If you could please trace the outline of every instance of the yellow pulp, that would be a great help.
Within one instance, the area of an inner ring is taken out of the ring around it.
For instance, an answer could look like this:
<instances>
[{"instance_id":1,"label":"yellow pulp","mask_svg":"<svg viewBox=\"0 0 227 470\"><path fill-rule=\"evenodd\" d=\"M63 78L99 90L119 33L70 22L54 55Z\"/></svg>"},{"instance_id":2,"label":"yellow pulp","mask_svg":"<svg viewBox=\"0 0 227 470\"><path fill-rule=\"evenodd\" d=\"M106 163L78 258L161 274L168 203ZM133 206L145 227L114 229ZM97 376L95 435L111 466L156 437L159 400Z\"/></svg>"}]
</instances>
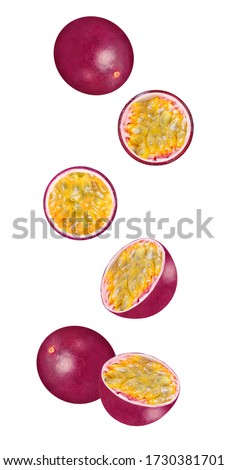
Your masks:
<instances>
[{"instance_id":1,"label":"yellow pulp","mask_svg":"<svg viewBox=\"0 0 227 470\"><path fill-rule=\"evenodd\" d=\"M177 389L177 385L176 378L170 370L162 364L147 357L137 355L133 355L109 365L107 370L103 374L104 381L108 387L118 393L122 393L126 397L137 401L141 401L145 404L154 405L170 402L175 396Z\"/></svg>"},{"instance_id":2,"label":"yellow pulp","mask_svg":"<svg viewBox=\"0 0 227 470\"><path fill-rule=\"evenodd\" d=\"M185 116L176 105L174 101L156 96L148 100L134 102L131 106L131 113L125 129L127 133L127 145L133 152L141 158L147 160L159 157L167 157L175 151L183 146L186 136L187 128L187 124Z\"/></svg>"},{"instance_id":3,"label":"yellow pulp","mask_svg":"<svg viewBox=\"0 0 227 470\"><path fill-rule=\"evenodd\" d=\"M122 250L113 263L108 269L105 274L104 280L105 284L108 302L112 309L118 311L123 311L127 310L135 304L142 295L146 293L161 271L162 263L162 250L154 243L150 241L142 241L138 241Z\"/></svg>"},{"instance_id":4,"label":"yellow pulp","mask_svg":"<svg viewBox=\"0 0 227 470\"><path fill-rule=\"evenodd\" d=\"M50 216L57 228L69 234L76 236L86 236L94 233L106 224L111 214L113 207L113 201L111 192L105 183L96 175L83 172L73 171L74 172L63 175L52 188L49 195L48 206Z\"/></svg>"}]
</instances>

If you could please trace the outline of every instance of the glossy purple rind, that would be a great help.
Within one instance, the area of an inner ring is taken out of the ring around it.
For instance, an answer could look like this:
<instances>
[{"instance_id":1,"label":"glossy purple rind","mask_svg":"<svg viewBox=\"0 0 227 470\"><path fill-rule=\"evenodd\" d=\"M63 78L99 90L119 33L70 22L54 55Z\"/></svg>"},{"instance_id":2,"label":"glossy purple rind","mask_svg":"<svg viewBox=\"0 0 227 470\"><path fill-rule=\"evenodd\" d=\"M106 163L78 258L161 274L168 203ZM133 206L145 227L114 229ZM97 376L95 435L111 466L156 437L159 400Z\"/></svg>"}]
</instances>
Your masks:
<instances>
[{"instance_id":1,"label":"glossy purple rind","mask_svg":"<svg viewBox=\"0 0 227 470\"><path fill-rule=\"evenodd\" d=\"M104 337L95 331L85 327L77 326L68 326L57 330L53 332L44 340L39 349L37 357L37 369L40 379L49 392L59 399L67 402L80 404L92 402L100 398L99 394L98 383L100 372L103 365L107 360L114 356L114 350ZM50 348L54 348L54 352L50 352Z\"/></svg>"},{"instance_id":2,"label":"glossy purple rind","mask_svg":"<svg viewBox=\"0 0 227 470\"><path fill-rule=\"evenodd\" d=\"M106 19L94 16L88 16L79 18L67 24L60 32L56 40L54 48L54 59L58 72L68 85L81 92L86 94L99 95L110 93L122 86L128 78L131 72L133 66L134 58L132 46L126 34L114 23Z\"/></svg>"}]
</instances>

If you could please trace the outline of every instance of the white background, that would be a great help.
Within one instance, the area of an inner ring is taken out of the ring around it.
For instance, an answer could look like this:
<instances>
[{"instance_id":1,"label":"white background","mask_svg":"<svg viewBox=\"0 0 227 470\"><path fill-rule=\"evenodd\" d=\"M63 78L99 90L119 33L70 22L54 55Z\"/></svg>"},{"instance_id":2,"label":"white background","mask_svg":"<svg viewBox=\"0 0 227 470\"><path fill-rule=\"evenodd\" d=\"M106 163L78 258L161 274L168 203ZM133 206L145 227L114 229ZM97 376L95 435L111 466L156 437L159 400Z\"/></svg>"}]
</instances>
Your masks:
<instances>
[{"instance_id":1,"label":"white background","mask_svg":"<svg viewBox=\"0 0 227 470\"><path fill-rule=\"evenodd\" d=\"M1 455L6 456L98 456L103 453L110 456L143 458L148 454L220 454L224 452L224 439L226 392L226 362L224 358L226 315L226 211L224 187L226 183L226 44L225 2L203 0L199 2L171 0L130 2L51 0L10 0L2 3L1 24L2 133L1 171L2 269L3 279L1 323L1 426L4 436L1 440ZM173 225L180 217L195 217L197 207L202 209L203 218L215 217L209 227L215 238L201 237L164 239L164 231L156 231L156 238L165 244L175 260L179 278L177 291L171 303L158 315L142 320L121 319L109 313L102 305L99 292L100 281L104 268L115 252L128 242L126 229L122 226L119 240L112 236L105 240L97 239L81 242L64 239L42 238L42 226L37 224L36 238L14 239L13 220L18 217L29 218L30 210L35 210L37 217L43 217L42 198L47 183L59 171L74 165L87 165L98 169L109 177L116 189L119 203L117 217L144 217L147 210L156 218L169 217ZM169 364L180 377L181 392L178 402L166 416L156 423L142 427L130 427L117 422L106 413L99 400L87 405L72 405L56 399L43 387L36 370L36 357L39 346L47 335L56 329L68 325L83 325L96 330L108 339L117 353L138 351L153 355ZM132 42L135 58L134 68L128 80L120 89L109 95L93 96L81 94L67 85L57 72L53 59L53 46L59 31L69 22L78 17L88 15L102 16L118 24L126 33ZM169 165L154 167L141 164L130 158L120 145L117 133L117 120L122 107L135 94L150 89L163 89L178 95L189 107L194 118L195 132L191 146L179 160ZM145 463L137 468L145 468Z\"/></svg>"}]
</instances>

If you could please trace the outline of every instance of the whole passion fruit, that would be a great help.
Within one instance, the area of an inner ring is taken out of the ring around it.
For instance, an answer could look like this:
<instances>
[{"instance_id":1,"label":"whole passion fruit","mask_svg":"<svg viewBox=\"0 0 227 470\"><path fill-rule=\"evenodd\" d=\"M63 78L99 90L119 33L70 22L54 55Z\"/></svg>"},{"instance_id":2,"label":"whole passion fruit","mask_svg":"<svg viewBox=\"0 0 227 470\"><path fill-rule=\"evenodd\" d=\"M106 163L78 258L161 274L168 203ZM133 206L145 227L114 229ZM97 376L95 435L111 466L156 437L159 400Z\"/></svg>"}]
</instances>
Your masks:
<instances>
[{"instance_id":1,"label":"whole passion fruit","mask_svg":"<svg viewBox=\"0 0 227 470\"><path fill-rule=\"evenodd\" d=\"M43 341L38 352L37 359L37 368L40 379L49 392L58 398L67 402L80 404L94 401L99 398L98 382L100 373L102 366L108 359L114 355L114 351L105 338L95 331L81 326L69 326L57 330L53 332Z\"/></svg>"},{"instance_id":2,"label":"whole passion fruit","mask_svg":"<svg viewBox=\"0 0 227 470\"><path fill-rule=\"evenodd\" d=\"M119 88L128 78L131 72L133 65L133 50L130 42L127 36L117 25L106 19L92 16L87 16L75 20L66 25L59 34L56 40L54 50L54 60L59 73L68 84L75 89L86 94L97 95L107 94Z\"/></svg>"},{"instance_id":3,"label":"whole passion fruit","mask_svg":"<svg viewBox=\"0 0 227 470\"><path fill-rule=\"evenodd\" d=\"M142 163L156 165L166 164L172 162L180 157L187 149L191 142L193 134L193 121L191 113L185 103L178 97L166 91L155 90L143 92L137 95L128 102L123 109L119 117L118 130L120 140L122 145L128 154L136 160Z\"/></svg>"},{"instance_id":4,"label":"whole passion fruit","mask_svg":"<svg viewBox=\"0 0 227 470\"><path fill-rule=\"evenodd\" d=\"M143 318L151 316L162 310L170 301L175 293L177 282L177 271L173 259L167 250L162 244L155 240L143 238L134 241L124 247L115 255L107 266L104 272L101 284L101 295L104 306L113 313L119 316L127 318Z\"/></svg>"},{"instance_id":5,"label":"whole passion fruit","mask_svg":"<svg viewBox=\"0 0 227 470\"><path fill-rule=\"evenodd\" d=\"M170 410L178 398L180 387L179 380L173 370L163 362L149 355L138 353L129 353L116 356L107 361L102 367L99 387L101 400L105 408L110 415L117 420L125 424L137 426L144 425L157 421Z\"/></svg>"},{"instance_id":6,"label":"whole passion fruit","mask_svg":"<svg viewBox=\"0 0 227 470\"><path fill-rule=\"evenodd\" d=\"M103 174L96 170L86 167L78 166L66 169L59 173L51 180L46 189L44 196L44 210L47 220L55 231L68 238L76 240L82 240L89 239L101 234L109 227L113 220L116 213L117 205L117 199L115 190L112 184Z\"/></svg>"}]
</instances>

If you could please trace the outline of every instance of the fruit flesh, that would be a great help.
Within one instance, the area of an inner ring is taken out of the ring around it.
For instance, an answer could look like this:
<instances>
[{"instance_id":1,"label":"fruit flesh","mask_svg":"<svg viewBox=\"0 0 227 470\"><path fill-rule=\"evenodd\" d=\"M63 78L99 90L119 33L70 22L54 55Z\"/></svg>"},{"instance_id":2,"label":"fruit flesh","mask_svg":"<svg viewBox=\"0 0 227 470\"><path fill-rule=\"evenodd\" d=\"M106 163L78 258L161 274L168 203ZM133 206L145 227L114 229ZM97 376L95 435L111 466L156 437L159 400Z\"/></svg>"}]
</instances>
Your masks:
<instances>
[{"instance_id":1,"label":"fruit flesh","mask_svg":"<svg viewBox=\"0 0 227 470\"><path fill-rule=\"evenodd\" d=\"M136 354L134 355L130 355L109 364L103 372L103 377L104 381L109 388L117 393L122 395L129 400L138 401L144 404L151 405L156 405L169 403L175 398L177 391L177 380L172 371L168 369L165 365L157 361L146 356L141 356Z\"/></svg>"},{"instance_id":2,"label":"fruit flesh","mask_svg":"<svg viewBox=\"0 0 227 470\"><path fill-rule=\"evenodd\" d=\"M144 160L154 160L168 157L183 147L186 141L187 129L187 121L183 112L172 99L168 99L164 97L155 96L147 100L139 100L131 104L129 115L125 126L126 138L126 142L130 150L140 158Z\"/></svg>"},{"instance_id":3,"label":"fruit flesh","mask_svg":"<svg viewBox=\"0 0 227 470\"><path fill-rule=\"evenodd\" d=\"M155 243L148 240L142 240L132 244L123 249L112 264L107 270L104 277L104 282L108 304L114 311L126 311L132 307L151 289L161 272L163 261L163 253L161 248Z\"/></svg>"},{"instance_id":4,"label":"fruit flesh","mask_svg":"<svg viewBox=\"0 0 227 470\"><path fill-rule=\"evenodd\" d=\"M94 234L106 225L112 214L114 205L112 193L106 183L95 174L85 172L81 171L73 171L69 173L63 174L51 188L47 202L49 215L58 229L68 234L75 236L85 236Z\"/></svg>"}]
</instances>

